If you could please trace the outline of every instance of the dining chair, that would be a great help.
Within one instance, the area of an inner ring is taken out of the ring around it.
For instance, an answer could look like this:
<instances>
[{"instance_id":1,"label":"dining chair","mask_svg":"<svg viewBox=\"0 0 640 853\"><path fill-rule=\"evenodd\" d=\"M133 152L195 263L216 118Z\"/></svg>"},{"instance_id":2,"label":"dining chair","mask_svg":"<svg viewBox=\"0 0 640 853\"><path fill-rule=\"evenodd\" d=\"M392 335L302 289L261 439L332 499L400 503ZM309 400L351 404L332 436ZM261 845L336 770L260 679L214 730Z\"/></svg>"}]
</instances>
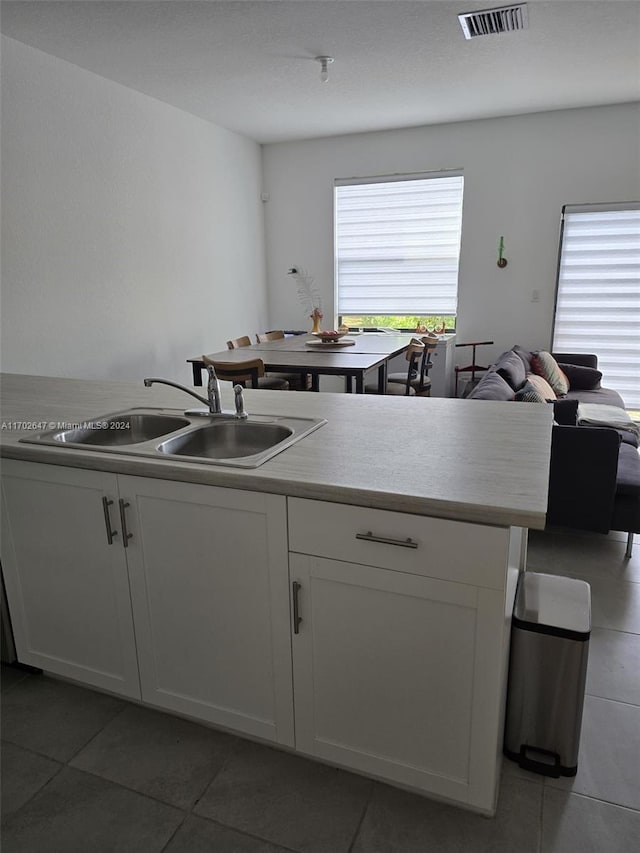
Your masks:
<instances>
[{"instance_id":1,"label":"dining chair","mask_svg":"<svg viewBox=\"0 0 640 853\"><path fill-rule=\"evenodd\" d=\"M404 355L408 363L406 372L388 373L385 394L389 395L418 396L430 396L431 382L428 373L432 365L431 358L437 344L429 339L420 339L412 338ZM378 393L378 383L367 383L365 387L365 393Z\"/></svg>"},{"instance_id":2,"label":"dining chair","mask_svg":"<svg viewBox=\"0 0 640 853\"><path fill-rule=\"evenodd\" d=\"M243 336L238 338L227 341L227 349L231 350L252 345L251 344L251 340L249 336Z\"/></svg>"},{"instance_id":3,"label":"dining chair","mask_svg":"<svg viewBox=\"0 0 640 853\"><path fill-rule=\"evenodd\" d=\"M251 359L241 362L228 362L210 359L204 354L202 358L204 364L213 366L219 380L227 381L247 387L248 382L250 387L267 390L289 390L289 382L274 375L265 376L264 363L261 359Z\"/></svg>"},{"instance_id":4,"label":"dining chair","mask_svg":"<svg viewBox=\"0 0 640 853\"><path fill-rule=\"evenodd\" d=\"M312 379L309 373L271 373L267 375L277 376L288 381L291 390L311 390L312 386ZM278 340L285 339L285 332L281 330L274 330L268 332L256 334L256 341L258 344Z\"/></svg>"},{"instance_id":5,"label":"dining chair","mask_svg":"<svg viewBox=\"0 0 640 853\"><path fill-rule=\"evenodd\" d=\"M285 335L284 331L280 330L276 330L267 332L256 334L256 343L263 343L271 341L284 339Z\"/></svg>"},{"instance_id":6,"label":"dining chair","mask_svg":"<svg viewBox=\"0 0 640 853\"><path fill-rule=\"evenodd\" d=\"M432 366L432 357L438 343L429 338L412 339L406 353L406 358L408 362L408 368L406 373L401 372L389 374L387 378L388 383L399 384L405 386L405 394L407 388L412 387L418 396L430 396L431 390L431 380L428 374Z\"/></svg>"}]
</instances>

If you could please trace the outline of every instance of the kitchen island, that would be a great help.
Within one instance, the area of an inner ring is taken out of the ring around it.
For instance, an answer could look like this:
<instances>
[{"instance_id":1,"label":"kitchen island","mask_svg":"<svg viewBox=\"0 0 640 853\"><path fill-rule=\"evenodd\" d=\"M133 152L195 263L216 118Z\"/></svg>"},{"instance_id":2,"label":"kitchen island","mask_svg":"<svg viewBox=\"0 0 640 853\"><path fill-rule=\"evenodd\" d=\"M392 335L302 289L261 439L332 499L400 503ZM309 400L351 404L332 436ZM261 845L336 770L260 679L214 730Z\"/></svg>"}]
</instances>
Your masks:
<instances>
[{"instance_id":1,"label":"kitchen island","mask_svg":"<svg viewBox=\"0 0 640 853\"><path fill-rule=\"evenodd\" d=\"M194 401L178 390L155 385L3 375L2 384L3 567L19 660L59 675L471 808L493 815L499 774L511 611L517 578L526 561L526 528L544 528L552 415L547 407L432 398L407 398L246 390L248 414L320 417L328 423L257 468L249 469L21 443L32 427L76 423L141 406L182 411ZM223 401L232 409L231 388Z\"/></svg>"}]
</instances>

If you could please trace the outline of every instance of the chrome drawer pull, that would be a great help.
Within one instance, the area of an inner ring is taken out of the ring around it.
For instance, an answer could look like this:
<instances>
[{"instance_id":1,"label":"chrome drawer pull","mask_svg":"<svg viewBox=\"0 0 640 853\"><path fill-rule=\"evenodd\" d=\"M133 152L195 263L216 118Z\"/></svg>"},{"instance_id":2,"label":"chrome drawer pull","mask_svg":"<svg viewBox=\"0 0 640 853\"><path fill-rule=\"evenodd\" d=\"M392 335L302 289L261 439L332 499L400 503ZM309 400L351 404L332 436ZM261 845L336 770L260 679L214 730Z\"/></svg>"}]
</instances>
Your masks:
<instances>
[{"instance_id":1,"label":"chrome drawer pull","mask_svg":"<svg viewBox=\"0 0 640 853\"><path fill-rule=\"evenodd\" d=\"M113 537L118 536L118 531L111 528L111 522L110 518L109 507L113 504L113 500L110 500L103 495L102 500L107 539L109 545L113 544Z\"/></svg>"},{"instance_id":2,"label":"chrome drawer pull","mask_svg":"<svg viewBox=\"0 0 640 853\"><path fill-rule=\"evenodd\" d=\"M299 634L299 626L303 619L299 615L299 605L298 594L301 587L301 583L293 581L292 586L293 610L293 618L294 634Z\"/></svg>"},{"instance_id":3,"label":"chrome drawer pull","mask_svg":"<svg viewBox=\"0 0 640 853\"><path fill-rule=\"evenodd\" d=\"M365 534L356 534L354 538L367 541L415 549L418 549L418 543L409 538L402 540L376 536L370 531Z\"/></svg>"},{"instance_id":4,"label":"chrome drawer pull","mask_svg":"<svg viewBox=\"0 0 640 853\"><path fill-rule=\"evenodd\" d=\"M132 538L133 534L129 532L127 526L125 510L130 506L130 502L125 502L121 497L119 500L120 515L123 538L123 544L126 549L128 546L128 540Z\"/></svg>"}]
</instances>

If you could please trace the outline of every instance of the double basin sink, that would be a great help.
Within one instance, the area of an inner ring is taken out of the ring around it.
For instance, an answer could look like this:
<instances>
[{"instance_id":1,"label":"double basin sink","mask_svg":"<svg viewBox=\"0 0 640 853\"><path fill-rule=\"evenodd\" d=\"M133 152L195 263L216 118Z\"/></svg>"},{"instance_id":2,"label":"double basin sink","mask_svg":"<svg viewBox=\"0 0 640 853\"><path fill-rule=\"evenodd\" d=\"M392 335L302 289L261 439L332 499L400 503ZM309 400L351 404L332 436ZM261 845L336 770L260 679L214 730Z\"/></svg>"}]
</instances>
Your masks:
<instances>
[{"instance_id":1,"label":"double basin sink","mask_svg":"<svg viewBox=\"0 0 640 853\"><path fill-rule=\"evenodd\" d=\"M22 442L53 446L149 457L158 459L171 457L179 461L215 464L254 469L326 423L324 419L254 415L242 420L231 415L192 415L164 409L136 408L77 424L63 425L68 428L47 431L31 437L21 438Z\"/></svg>"}]
</instances>

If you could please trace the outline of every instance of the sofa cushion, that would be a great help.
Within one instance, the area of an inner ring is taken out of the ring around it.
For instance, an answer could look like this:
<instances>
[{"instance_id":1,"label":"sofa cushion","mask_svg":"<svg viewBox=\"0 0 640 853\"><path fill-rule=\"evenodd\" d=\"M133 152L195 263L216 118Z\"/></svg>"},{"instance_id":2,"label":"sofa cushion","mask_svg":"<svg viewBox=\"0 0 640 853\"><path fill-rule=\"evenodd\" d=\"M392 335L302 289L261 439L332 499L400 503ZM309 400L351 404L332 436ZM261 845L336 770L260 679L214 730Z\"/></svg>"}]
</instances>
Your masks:
<instances>
[{"instance_id":1,"label":"sofa cushion","mask_svg":"<svg viewBox=\"0 0 640 853\"><path fill-rule=\"evenodd\" d=\"M638 448L640 441L640 436L628 430L620 429L616 429L621 438L621 442L630 445L635 448Z\"/></svg>"},{"instance_id":2,"label":"sofa cushion","mask_svg":"<svg viewBox=\"0 0 640 853\"><path fill-rule=\"evenodd\" d=\"M499 401L513 401L515 397L515 392L507 382L494 370L489 370L469 394L468 399L477 399Z\"/></svg>"},{"instance_id":3,"label":"sofa cushion","mask_svg":"<svg viewBox=\"0 0 640 853\"><path fill-rule=\"evenodd\" d=\"M531 373L531 359L532 353L518 345L513 346L511 351L516 353L520 357L523 362L525 369L525 373Z\"/></svg>"},{"instance_id":4,"label":"sofa cushion","mask_svg":"<svg viewBox=\"0 0 640 853\"><path fill-rule=\"evenodd\" d=\"M624 402L618 392L611 389L602 387L592 390L570 390L566 396L569 399L574 399L584 403L601 403L607 405L612 405L624 409Z\"/></svg>"},{"instance_id":5,"label":"sofa cushion","mask_svg":"<svg viewBox=\"0 0 640 853\"><path fill-rule=\"evenodd\" d=\"M616 482L616 493L636 496L640 496L640 458L637 449L627 444L621 444L619 449L617 475Z\"/></svg>"},{"instance_id":6,"label":"sofa cushion","mask_svg":"<svg viewBox=\"0 0 640 853\"><path fill-rule=\"evenodd\" d=\"M527 377L527 382L531 384L543 398L546 401L556 401L556 394L544 377L534 374L529 374Z\"/></svg>"},{"instance_id":7,"label":"sofa cushion","mask_svg":"<svg viewBox=\"0 0 640 853\"><path fill-rule=\"evenodd\" d=\"M561 396L566 394L569 390L569 381L559 366L557 362L549 352L545 351L537 351L532 354L531 361L531 368L533 373L543 377L555 392L555 396Z\"/></svg>"},{"instance_id":8,"label":"sofa cushion","mask_svg":"<svg viewBox=\"0 0 640 853\"><path fill-rule=\"evenodd\" d=\"M515 392L524 385L526 377L526 371L522 360L514 351L509 351L502 354L496 363L496 371L510 386Z\"/></svg>"},{"instance_id":9,"label":"sofa cushion","mask_svg":"<svg viewBox=\"0 0 640 853\"><path fill-rule=\"evenodd\" d=\"M598 359L596 354L590 353L560 353L554 352L550 354L555 358L558 363L564 363L576 365L586 366L594 368L598 368Z\"/></svg>"},{"instance_id":10,"label":"sofa cushion","mask_svg":"<svg viewBox=\"0 0 640 853\"><path fill-rule=\"evenodd\" d=\"M600 388L600 382L602 378L602 373L598 369L582 366L563 363L559 363L560 368L567 378L569 382L569 390L594 390Z\"/></svg>"},{"instance_id":11,"label":"sofa cushion","mask_svg":"<svg viewBox=\"0 0 640 853\"><path fill-rule=\"evenodd\" d=\"M522 402L529 402L546 404L548 402L545 398L536 388L534 384L527 380L521 388L515 393L515 401Z\"/></svg>"}]
</instances>

